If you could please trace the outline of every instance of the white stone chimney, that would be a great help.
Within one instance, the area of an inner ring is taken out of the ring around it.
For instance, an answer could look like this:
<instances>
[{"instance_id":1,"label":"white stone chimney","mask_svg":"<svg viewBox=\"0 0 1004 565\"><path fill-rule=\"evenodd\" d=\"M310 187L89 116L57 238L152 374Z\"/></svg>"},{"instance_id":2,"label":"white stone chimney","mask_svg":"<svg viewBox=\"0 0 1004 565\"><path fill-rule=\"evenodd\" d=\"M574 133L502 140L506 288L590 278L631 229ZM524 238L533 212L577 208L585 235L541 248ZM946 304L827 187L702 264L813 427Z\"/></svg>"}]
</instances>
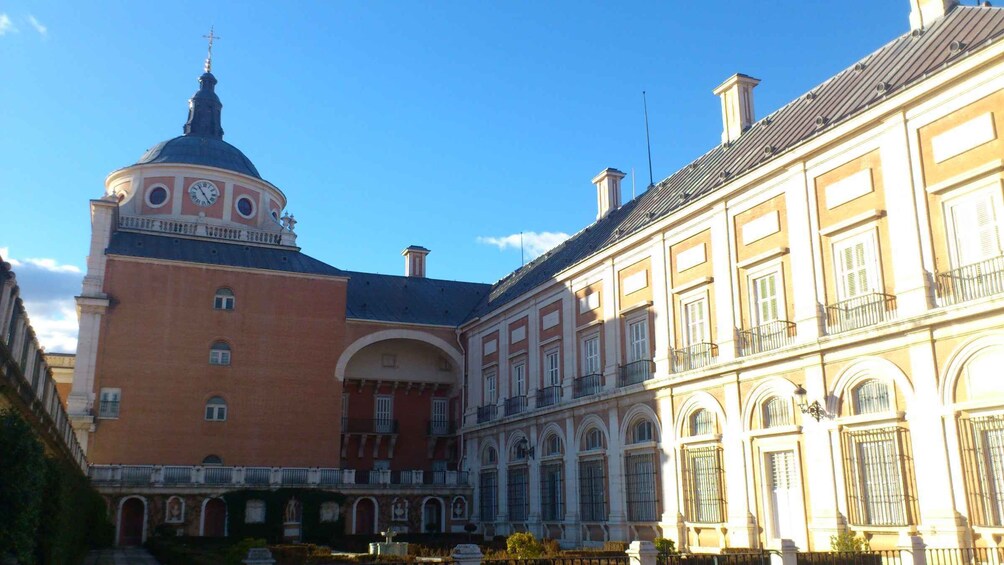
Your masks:
<instances>
[{"instance_id":1,"label":"white stone chimney","mask_svg":"<svg viewBox=\"0 0 1004 565\"><path fill-rule=\"evenodd\" d=\"M607 168L593 178L592 183L597 187L597 201L598 207L597 220L601 219L613 210L618 208L621 204L620 187L621 181L626 174L614 168Z\"/></svg>"},{"instance_id":2,"label":"white stone chimney","mask_svg":"<svg viewBox=\"0 0 1004 565\"><path fill-rule=\"evenodd\" d=\"M742 133L754 123L755 119L752 90L761 80L737 72L712 91L720 97L722 105L722 118L723 122L722 143L726 144L734 141L740 137Z\"/></svg>"},{"instance_id":3,"label":"white stone chimney","mask_svg":"<svg viewBox=\"0 0 1004 565\"><path fill-rule=\"evenodd\" d=\"M405 249L402 254L405 258L405 275L409 277L426 277L426 256L430 253L429 249L420 246L412 245Z\"/></svg>"},{"instance_id":4,"label":"white stone chimney","mask_svg":"<svg viewBox=\"0 0 1004 565\"><path fill-rule=\"evenodd\" d=\"M910 0L911 10L909 18L910 20L911 30L922 30L947 14L954 6L958 4L958 0Z\"/></svg>"}]
</instances>

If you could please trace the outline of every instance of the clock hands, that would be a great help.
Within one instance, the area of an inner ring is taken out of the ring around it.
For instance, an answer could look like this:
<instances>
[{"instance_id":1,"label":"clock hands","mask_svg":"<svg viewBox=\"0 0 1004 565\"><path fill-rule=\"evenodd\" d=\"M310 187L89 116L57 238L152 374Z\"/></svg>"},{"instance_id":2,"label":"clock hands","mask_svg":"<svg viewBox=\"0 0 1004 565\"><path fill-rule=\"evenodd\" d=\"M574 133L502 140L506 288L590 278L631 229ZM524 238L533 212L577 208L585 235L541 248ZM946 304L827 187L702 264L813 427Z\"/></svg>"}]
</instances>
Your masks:
<instances>
[{"instance_id":1,"label":"clock hands","mask_svg":"<svg viewBox=\"0 0 1004 565\"><path fill-rule=\"evenodd\" d=\"M210 200L209 196L208 196L200 184L198 187L199 190L202 194L205 199L206 202L209 202Z\"/></svg>"}]
</instances>

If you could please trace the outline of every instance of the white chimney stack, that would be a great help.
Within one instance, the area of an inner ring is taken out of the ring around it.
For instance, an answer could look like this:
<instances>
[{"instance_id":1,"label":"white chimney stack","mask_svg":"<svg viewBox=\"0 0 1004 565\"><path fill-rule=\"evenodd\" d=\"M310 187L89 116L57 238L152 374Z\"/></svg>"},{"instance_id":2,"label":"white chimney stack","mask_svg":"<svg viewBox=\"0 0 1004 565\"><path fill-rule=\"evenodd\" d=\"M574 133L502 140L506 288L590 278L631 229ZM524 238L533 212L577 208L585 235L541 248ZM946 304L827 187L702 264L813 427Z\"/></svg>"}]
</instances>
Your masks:
<instances>
[{"instance_id":1,"label":"white chimney stack","mask_svg":"<svg viewBox=\"0 0 1004 565\"><path fill-rule=\"evenodd\" d=\"M923 30L937 20L945 16L954 6L958 4L958 0L910 0L911 10L909 18L910 20L911 30Z\"/></svg>"},{"instance_id":2,"label":"white chimney stack","mask_svg":"<svg viewBox=\"0 0 1004 565\"><path fill-rule=\"evenodd\" d=\"M726 144L734 141L740 137L742 133L754 123L755 119L752 90L761 80L737 72L712 91L720 97L722 105L722 118L723 122L722 143Z\"/></svg>"},{"instance_id":3,"label":"white chimney stack","mask_svg":"<svg viewBox=\"0 0 1004 565\"><path fill-rule=\"evenodd\" d=\"M430 252L430 250L420 246L412 245L405 249L402 254L405 258L405 276L412 277L419 277L424 278L426 275L426 257Z\"/></svg>"},{"instance_id":4,"label":"white chimney stack","mask_svg":"<svg viewBox=\"0 0 1004 565\"><path fill-rule=\"evenodd\" d=\"M613 168L607 168L593 178L592 183L597 187L597 199L598 207L597 220L601 219L615 209L619 207L621 203L620 188L621 179L625 178L625 173Z\"/></svg>"}]
</instances>

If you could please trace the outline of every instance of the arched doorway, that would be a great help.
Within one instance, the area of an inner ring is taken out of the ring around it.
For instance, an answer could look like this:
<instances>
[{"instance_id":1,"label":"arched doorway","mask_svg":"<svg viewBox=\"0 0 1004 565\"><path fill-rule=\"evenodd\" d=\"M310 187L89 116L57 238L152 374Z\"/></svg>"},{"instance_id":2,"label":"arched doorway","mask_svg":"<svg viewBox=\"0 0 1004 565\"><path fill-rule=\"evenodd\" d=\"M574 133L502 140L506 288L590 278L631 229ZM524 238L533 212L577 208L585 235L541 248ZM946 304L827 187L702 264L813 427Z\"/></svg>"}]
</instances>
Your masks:
<instances>
[{"instance_id":1,"label":"arched doorway","mask_svg":"<svg viewBox=\"0 0 1004 565\"><path fill-rule=\"evenodd\" d=\"M437 498L427 498L423 504L422 525L422 529L423 533L442 533L444 524L442 518L444 509L442 501Z\"/></svg>"},{"instance_id":2,"label":"arched doorway","mask_svg":"<svg viewBox=\"0 0 1004 565\"><path fill-rule=\"evenodd\" d=\"M376 533L375 523L376 509L374 501L369 498L362 498L357 501L355 506L354 529L354 534L372 534Z\"/></svg>"},{"instance_id":3,"label":"arched doorway","mask_svg":"<svg viewBox=\"0 0 1004 565\"><path fill-rule=\"evenodd\" d=\"M118 545L123 546L137 546L142 544L144 540L144 533L146 518L146 506L145 501L137 497L129 497L120 504L118 529L119 533L118 540Z\"/></svg>"},{"instance_id":4,"label":"arched doorway","mask_svg":"<svg viewBox=\"0 0 1004 565\"><path fill-rule=\"evenodd\" d=\"M202 522L202 535L205 537L225 537L226 533L226 525L227 509L225 501L219 498L212 498L206 500L203 507Z\"/></svg>"}]
</instances>

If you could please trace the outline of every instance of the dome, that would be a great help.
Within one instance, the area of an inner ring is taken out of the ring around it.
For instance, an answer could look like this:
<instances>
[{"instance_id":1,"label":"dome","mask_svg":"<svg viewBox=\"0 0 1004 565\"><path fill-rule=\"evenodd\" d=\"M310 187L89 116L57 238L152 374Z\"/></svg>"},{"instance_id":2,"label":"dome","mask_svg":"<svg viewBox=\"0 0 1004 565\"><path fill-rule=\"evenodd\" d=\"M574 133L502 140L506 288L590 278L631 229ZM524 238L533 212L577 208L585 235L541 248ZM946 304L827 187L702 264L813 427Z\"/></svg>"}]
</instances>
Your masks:
<instances>
[{"instance_id":1,"label":"dome","mask_svg":"<svg viewBox=\"0 0 1004 565\"><path fill-rule=\"evenodd\" d=\"M153 163L178 163L200 165L218 168L236 172L261 179L256 167L239 149L221 139L191 135L183 135L160 143L147 150L135 164L137 165Z\"/></svg>"}]
</instances>

